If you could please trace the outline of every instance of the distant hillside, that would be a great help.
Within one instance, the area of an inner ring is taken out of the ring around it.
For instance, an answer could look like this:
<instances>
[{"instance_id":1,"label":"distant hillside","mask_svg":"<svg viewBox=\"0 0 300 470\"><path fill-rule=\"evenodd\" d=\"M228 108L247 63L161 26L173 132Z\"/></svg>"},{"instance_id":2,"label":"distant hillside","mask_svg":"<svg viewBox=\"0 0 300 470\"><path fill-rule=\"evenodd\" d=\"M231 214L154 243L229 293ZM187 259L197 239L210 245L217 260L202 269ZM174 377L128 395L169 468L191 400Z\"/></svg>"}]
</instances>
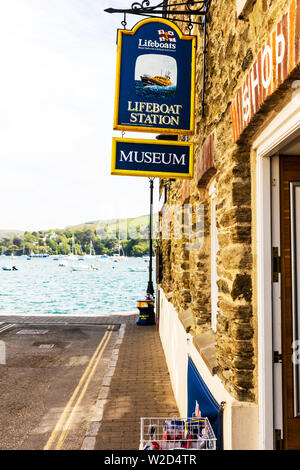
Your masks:
<instances>
[{"instance_id":1,"label":"distant hillside","mask_svg":"<svg viewBox=\"0 0 300 470\"><path fill-rule=\"evenodd\" d=\"M24 233L24 231L18 230L11 230L7 229L5 230L0 230L0 239L6 238L10 238L16 236L22 236Z\"/></svg>"},{"instance_id":2,"label":"distant hillside","mask_svg":"<svg viewBox=\"0 0 300 470\"><path fill-rule=\"evenodd\" d=\"M122 248L127 256L142 256L149 253L149 215L134 218L122 219L96 220L73 226L69 226L63 229L54 229L34 231L0 230L0 254L11 255L33 254L66 255L71 253L80 255L92 252L97 255L111 255L116 253ZM157 232L158 220L157 213L153 218L153 232L154 246Z\"/></svg>"},{"instance_id":3,"label":"distant hillside","mask_svg":"<svg viewBox=\"0 0 300 470\"><path fill-rule=\"evenodd\" d=\"M149 215L144 215L135 218L121 219L110 219L90 221L81 224L67 226L63 229L54 228L46 231L55 230L89 230L97 230L100 234L103 231L108 234L113 234L117 231L119 226L121 232L128 228L132 228L135 226L140 227L140 233L145 235L149 228L148 226L149 222ZM21 230L5 229L0 230L0 239L6 238L10 238L16 236L23 236L25 232ZM158 218L156 214L153 216L154 225L156 224Z\"/></svg>"},{"instance_id":4,"label":"distant hillside","mask_svg":"<svg viewBox=\"0 0 300 470\"><path fill-rule=\"evenodd\" d=\"M111 219L99 220L91 221L76 225L66 227L67 229L71 229L71 228L76 230L85 228L86 229L90 228L91 229L95 229L102 226L108 225L110 226L114 224L119 221L120 224L123 223L134 221L137 223L144 225L147 225L149 221L149 215L142 215L144 216L140 216L133 218L115 219Z\"/></svg>"},{"instance_id":5,"label":"distant hillside","mask_svg":"<svg viewBox=\"0 0 300 470\"><path fill-rule=\"evenodd\" d=\"M140 235L146 238L148 237L149 223L149 215L144 215L135 218L119 219L96 220L73 226L67 226L66 229L75 230L96 230L98 236L110 236L114 238L115 234L120 231L120 236L130 233L137 231ZM157 226L158 222L158 217L156 213L153 218L154 231Z\"/></svg>"}]
</instances>

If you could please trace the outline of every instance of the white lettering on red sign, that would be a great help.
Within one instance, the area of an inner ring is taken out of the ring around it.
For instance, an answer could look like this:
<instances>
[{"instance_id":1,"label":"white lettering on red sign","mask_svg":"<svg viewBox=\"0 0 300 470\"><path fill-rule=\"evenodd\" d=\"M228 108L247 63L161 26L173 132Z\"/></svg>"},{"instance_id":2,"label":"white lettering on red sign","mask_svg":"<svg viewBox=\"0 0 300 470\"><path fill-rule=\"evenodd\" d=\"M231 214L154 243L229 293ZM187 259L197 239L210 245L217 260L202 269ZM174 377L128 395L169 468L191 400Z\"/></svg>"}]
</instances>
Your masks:
<instances>
[{"instance_id":1,"label":"white lettering on red sign","mask_svg":"<svg viewBox=\"0 0 300 470\"><path fill-rule=\"evenodd\" d=\"M300 0L292 0L288 11L277 25L260 51L256 60L246 76L242 85L238 91L231 107L231 113L234 137L236 143L253 116L257 112L268 97L275 92L278 88L287 78L300 62Z\"/></svg>"}]
</instances>

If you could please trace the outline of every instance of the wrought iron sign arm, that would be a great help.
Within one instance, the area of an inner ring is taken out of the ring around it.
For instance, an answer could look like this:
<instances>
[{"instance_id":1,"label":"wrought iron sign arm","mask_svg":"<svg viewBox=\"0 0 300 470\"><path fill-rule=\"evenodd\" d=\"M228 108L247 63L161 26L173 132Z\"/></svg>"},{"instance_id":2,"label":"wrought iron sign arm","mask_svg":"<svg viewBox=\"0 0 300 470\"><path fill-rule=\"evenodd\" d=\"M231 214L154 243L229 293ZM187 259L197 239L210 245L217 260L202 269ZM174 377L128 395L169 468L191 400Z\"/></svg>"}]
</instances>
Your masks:
<instances>
[{"instance_id":1,"label":"wrought iron sign arm","mask_svg":"<svg viewBox=\"0 0 300 470\"><path fill-rule=\"evenodd\" d=\"M175 15L184 16L190 16L189 20L181 19L183 18L172 17L172 21L177 21L185 23L189 25L197 24L202 27L203 35L203 68L202 101L202 117L204 117L205 111L205 92L206 70L207 38L207 17L211 3L211 0L186 0L180 3L177 3L173 5L168 5L168 0L164 0L155 5L150 6L150 0L141 0L143 1L133 3L129 9L119 9L109 8L103 11L110 13L115 13L124 14L124 19L128 13L129 14L153 18L166 17ZM171 10L169 6L186 7L181 10ZM197 16L201 18L201 21L194 21L193 17ZM124 22L124 28L127 21Z\"/></svg>"},{"instance_id":2,"label":"wrought iron sign arm","mask_svg":"<svg viewBox=\"0 0 300 470\"><path fill-rule=\"evenodd\" d=\"M212 0L188 0L182 3L178 3L173 6L180 7L185 7L185 9L179 10L172 10L167 7L165 0L155 5L151 6L150 4L150 0L144 0L140 2L134 2L131 6L131 8L125 9L121 9L109 8L104 11L110 13L115 13L130 14L148 17L158 17L171 15L188 16L197 16L205 17L207 14L211 1ZM173 18L173 20L178 21L185 22L202 25L202 22L198 22L189 20L189 21L179 18Z\"/></svg>"}]
</instances>

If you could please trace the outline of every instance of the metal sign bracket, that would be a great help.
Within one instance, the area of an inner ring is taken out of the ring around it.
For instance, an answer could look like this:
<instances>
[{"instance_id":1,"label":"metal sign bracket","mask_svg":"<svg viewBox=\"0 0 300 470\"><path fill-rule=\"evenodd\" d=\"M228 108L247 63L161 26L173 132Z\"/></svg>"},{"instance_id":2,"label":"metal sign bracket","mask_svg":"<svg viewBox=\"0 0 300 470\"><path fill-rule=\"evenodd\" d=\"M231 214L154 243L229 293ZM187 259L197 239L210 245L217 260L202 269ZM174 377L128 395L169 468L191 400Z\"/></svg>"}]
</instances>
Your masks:
<instances>
[{"instance_id":1,"label":"metal sign bracket","mask_svg":"<svg viewBox=\"0 0 300 470\"><path fill-rule=\"evenodd\" d=\"M108 13L115 13L130 14L148 17L167 17L170 15L178 15L182 18L173 18L174 21L179 21L191 24L203 25L203 21L194 21L190 18L190 20L182 19L183 16L195 16L206 17L210 6L211 0L187 0L183 2L175 4L172 6L186 7L181 10L172 10L169 8L173 5L168 5L168 1L164 0L157 4L151 6L150 0L142 0L142 1L132 3L131 8L125 9L108 8L104 11Z\"/></svg>"},{"instance_id":2,"label":"metal sign bracket","mask_svg":"<svg viewBox=\"0 0 300 470\"><path fill-rule=\"evenodd\" d=\"M205 104L205 88L206 66L207 42L207 32L208 12L211 4L211 0L187 0L173 5L174 6L183 8L175 11L170 9L172 5L168 5L168 0L164 0L157 4L151 6L150 0L144 0L132 3L131 8L125 9L108 8L103 11L112 14L117 13L125 15L122 24L126 28L126 15L129 14L152 18L161 17L165 18L170 17L174 21L186 23L191 31L191 25L200 25L203 32L203 47L202 51L203 57L203 72L202 95L202 117L204 116ZM201 21L194 21L195 16L201 18ZM183 18L189 16L188 20ZM176 18L172 16L176 14Z\"/></svg>"}]
</instances>

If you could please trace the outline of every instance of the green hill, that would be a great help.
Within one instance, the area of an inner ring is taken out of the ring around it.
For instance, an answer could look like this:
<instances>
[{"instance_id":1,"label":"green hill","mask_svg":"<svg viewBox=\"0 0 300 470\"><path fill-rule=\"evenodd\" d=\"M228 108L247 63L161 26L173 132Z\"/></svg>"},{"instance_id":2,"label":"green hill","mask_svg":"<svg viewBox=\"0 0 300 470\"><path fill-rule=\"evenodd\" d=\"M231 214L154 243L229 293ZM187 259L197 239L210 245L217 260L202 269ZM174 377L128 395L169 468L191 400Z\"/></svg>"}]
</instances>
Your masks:
<instances>
[{"instance_id":1,"label":"green hill","mask_svg":"<svg viewBox=\"0 0 300 470\"><path fill-rule=\"evenodd\" d=\"M104 254L111 255L119 251L119 239L121 242L122 248L127 256L141 256L149 253L149 215L135 217L137 218L99 220L91 221L61 229L54 229L34 231L4 230L0 230L0 253L9 255L14 254L19 255L24 254L28 255L32 253L39 254L50 254L48 255L60 254L64 255L72 252L79 255L84 254L88 254L92 249L95 254L100 255ZM153 238L155 239L158 223L158 215L153 216Z\"/></svg>"},{"instance_id":2,"label":"green hill","mask_svg":"<svg viewBox=\"0 0 300 470\"><path fill-rule=\"evenodd\" d=\"M143 215L135 218L117 219L98 220L86 222L82 224L71 226L66 227L66 229L73 230L95 230L99 237L113 237L118 234L120 230L120 236L126 238L125 234L126 235L134 234L137 232L140 236L144 238L148 238L149 224L149 215ZM153 218L153 225L156 227L158 223L158 217L156 214Z\"/></svg>"},{"instance_id":3,"label":"green hill","mask_svg":"<svg viewBox=\"0 0 300 470\"><path fill-rule=\"evenodd\" d=\"M0 239L6 238L10 238L16 236L22 236L24 233L24 231L18 230L12 230L6 229L8 230L0 230Z\"/></svg>"}]
</instances>

